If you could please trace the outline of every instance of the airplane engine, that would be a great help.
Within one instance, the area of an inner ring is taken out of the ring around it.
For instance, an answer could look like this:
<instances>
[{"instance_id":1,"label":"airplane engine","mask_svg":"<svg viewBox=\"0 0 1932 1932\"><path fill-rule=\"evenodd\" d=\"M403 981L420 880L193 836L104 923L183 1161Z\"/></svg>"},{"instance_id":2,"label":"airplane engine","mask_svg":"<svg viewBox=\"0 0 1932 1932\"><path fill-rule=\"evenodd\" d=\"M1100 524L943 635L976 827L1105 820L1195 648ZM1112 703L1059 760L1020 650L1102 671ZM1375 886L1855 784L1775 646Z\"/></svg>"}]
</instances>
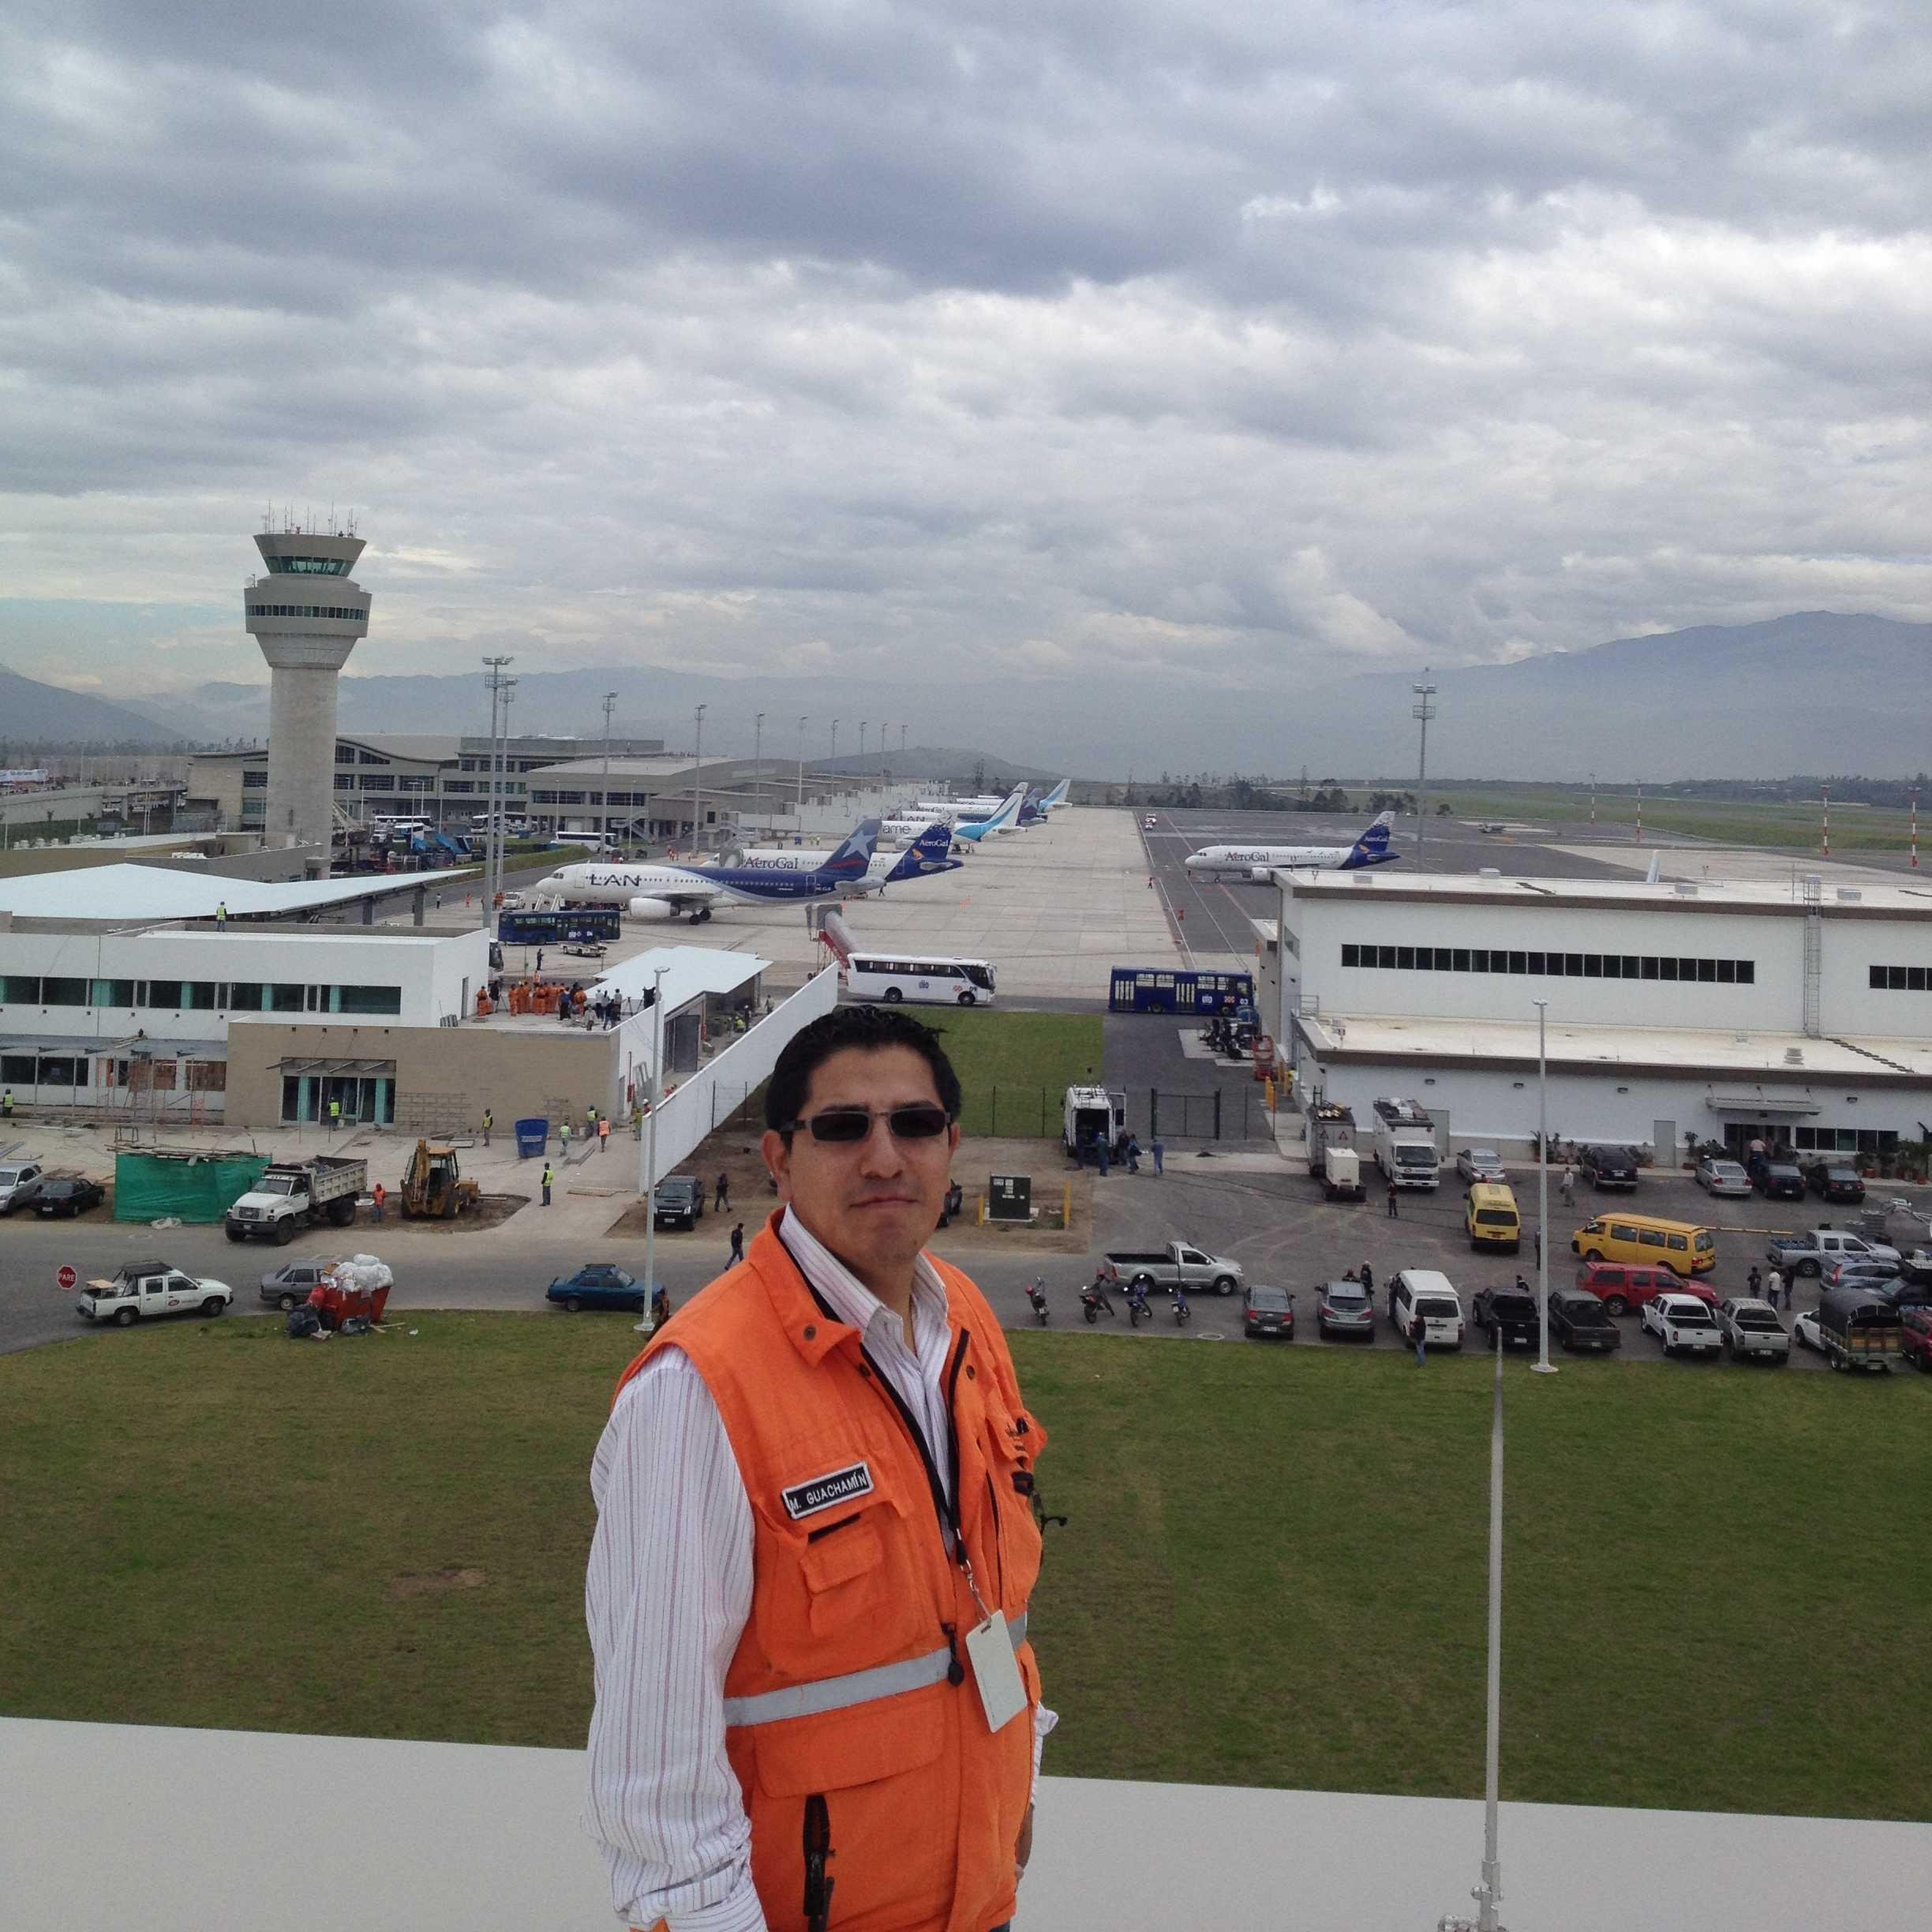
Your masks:
<instances>
[{"instance_id":1,"label":"airplane engine","mask_svg":"<svg viewBox=\"0 0 1932 1932\"><path fill-rule=\"evenodd\" d=\"M1252 867L1247 869L1246 878L1251 882L1260 884L1268 883L1271 876L1270 869L1264 867Z\"/></svg>"},{"instance_id":2,"label":"airplane engine","mask_svg":"<svg viewBox=\"0 0 1932 1932\"><path fill-rule=\"evenodd\" d=\"M676 909L669 901L659 898L639 897L629 900L626 909L628 915L635 919L648 921L668 921L679 916Z\"/></svg>"}]
</instances>

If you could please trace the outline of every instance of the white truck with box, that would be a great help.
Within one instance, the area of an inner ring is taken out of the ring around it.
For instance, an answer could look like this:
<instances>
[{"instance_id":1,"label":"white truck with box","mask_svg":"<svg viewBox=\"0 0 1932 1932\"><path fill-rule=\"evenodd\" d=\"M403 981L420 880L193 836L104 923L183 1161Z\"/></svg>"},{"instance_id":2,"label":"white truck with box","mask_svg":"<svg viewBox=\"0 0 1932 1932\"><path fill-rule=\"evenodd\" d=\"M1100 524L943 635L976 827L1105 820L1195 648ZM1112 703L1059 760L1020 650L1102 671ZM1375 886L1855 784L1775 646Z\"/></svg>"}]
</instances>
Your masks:
<instances>
[{"instance_id":1,"label":"white truck with box","mask_svg":"<svg viewBox=\"0 0 1932 1932\"><path fill-rule=\"evenodd\" d=\"M319 1155L300 1163L271 1163L250 1189L230 1205L224 1218L227 1239L236 1243L258 1235L286 1245L301 1230L325 1220L337 1228L353 1224L360 1196L368 1185L367 1163L359 1159Z\"/></svg>"},{"instance_id":2,"label":"white truck with box","mask_svg":"<svg viewBox=\"0 0 1932 1932\"><path fill-rule=\"evenodd\" d=\"M1065 1089L1063 1101L1063 1147L1069 1157L1084 1162L1093 1157L1095 1144L1104 1140L1111 1155L1125 1128L1125 1095L1123 1090L1109 1090L1099 1086L1070 1085Z\"/></svg>"},{"instance_id":3,"label":"white truck with box","mask_svg":"<svg viewBox=\"0 0 1932 1932\"><path fill-rule=\"evenodd\" d=\"M1376 1163L1382 1174L1398 1188L1435 1190L1439 1185L1440 1162L1434 1125L1428 1112L1411 1100L1381 1098L1375 1102L1374 1141Z\"/></svg>"},{"instance_id":4,"label":"white truck with box","mask_svg":"<svg viewBox=\"0 0 1932 1932\"><path fill-rule=\"evenodd\" d=\"M1351 1108L1336 1103L1322 1103L1310 1107L1308 1116L1309 1169L1311 1177L1322 1183L1327 1200L1361 1200L1365 1196L1360 1151L1356 1144L1357 1130Z\"/></svg>"}]
</instances>

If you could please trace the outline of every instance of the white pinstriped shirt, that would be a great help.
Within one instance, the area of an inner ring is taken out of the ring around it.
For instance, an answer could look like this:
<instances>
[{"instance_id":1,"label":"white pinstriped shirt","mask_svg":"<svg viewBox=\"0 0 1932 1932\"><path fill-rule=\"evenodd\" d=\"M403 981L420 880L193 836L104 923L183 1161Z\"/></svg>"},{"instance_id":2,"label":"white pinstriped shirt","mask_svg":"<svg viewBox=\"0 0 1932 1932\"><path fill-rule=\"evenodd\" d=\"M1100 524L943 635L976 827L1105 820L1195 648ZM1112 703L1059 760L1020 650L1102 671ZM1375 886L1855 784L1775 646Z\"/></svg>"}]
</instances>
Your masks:
<instances>
[{"instance_id":1,"label":"white pinstriped shirt","mask_svg":"<svg viewBox=\"0 0 1932 1932\"><path fill-rule=\"evenodd\" d=\"M672 1932L766 1932L750 1874L750 1822L724 1747L724 1677L751 1608L754 1524L741 1474L710 1390L685 1354L668 1345L620 1395L596 1451L590 1481L599 1515L586 1575L586 1611L595 1667L595 1704L589 1738L586 1827L605 1855L617 1916L641 1928L665 1919ZM951 1485L950 1422L942 1385L949 1339L945 1286L923 1255L914 1272L912 1347L901 1320L859 1282L787 1209L780 1232L806 1277L841 1320L859 1330L874 1361L919 1421L942 1485ZM1034 1773L1038 1777L1043 1741L1057 1717L1043 1705L1035 1712Z\"/></svg>"}]
</instances>

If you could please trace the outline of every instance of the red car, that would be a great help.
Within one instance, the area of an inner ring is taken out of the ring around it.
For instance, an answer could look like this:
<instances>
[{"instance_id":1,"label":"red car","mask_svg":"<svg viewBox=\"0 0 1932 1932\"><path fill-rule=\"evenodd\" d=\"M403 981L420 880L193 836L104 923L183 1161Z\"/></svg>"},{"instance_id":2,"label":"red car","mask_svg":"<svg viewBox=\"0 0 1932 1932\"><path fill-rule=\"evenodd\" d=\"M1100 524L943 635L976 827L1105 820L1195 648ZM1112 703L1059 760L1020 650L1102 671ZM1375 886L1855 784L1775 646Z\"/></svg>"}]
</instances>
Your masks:
<instances>
[{"instance_id":1,"label":"red car","mask_svg":"<svg viewBox=\"0 0 1932 1932\"><path fill-rule=\"evenodd\" d=\"M1904 1360L1925 1372L1932 1372L1932 1309L1922 1306L1907 1309L1901 1313L1900 1353Z\"/></svg>"},{"instance_id":2,"label":"red car","mask_svg":"<svg viewBox=\"0 0 1932 1932\"><path fill-rule=\"evenodd\" d=\"M1715 1311L1720 1298L1715 1291L1699 1282L1682 1280L1668 1268L1600 1261L1583 1263L1576 1271L1575 1286L1597 1295L1610 1313L1620 1314L1640 1309L1661 1293L1687 1294L1703 1301Z\"/></svg>"}]
</instances>

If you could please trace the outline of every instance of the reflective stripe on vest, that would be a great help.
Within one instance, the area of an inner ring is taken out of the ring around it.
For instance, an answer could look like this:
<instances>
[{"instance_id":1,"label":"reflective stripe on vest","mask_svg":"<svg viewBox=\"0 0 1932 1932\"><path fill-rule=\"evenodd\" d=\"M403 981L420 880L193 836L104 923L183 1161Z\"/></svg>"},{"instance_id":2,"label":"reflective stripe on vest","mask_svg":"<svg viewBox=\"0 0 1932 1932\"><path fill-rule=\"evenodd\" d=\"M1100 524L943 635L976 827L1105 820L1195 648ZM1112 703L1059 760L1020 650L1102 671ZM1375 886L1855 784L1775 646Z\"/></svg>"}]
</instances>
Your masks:
<instances>
[{"instance_id":1,"label":"reflective stripe on vest","mask_svg":"<svg viewBox=\"0 0 1932 1932\"><path fill-rule=\"evenodd\" d=\"M949 1647L892 1664L795 1685L754 1695L724 1700L724 1723L729 1728L766 1724L799 1717L814 1716L924 1688L947 1679L956 1657ZM1024 1612L1009 1621L1009 1636L1016 1651L1025 1639L1028 1615Z\"/></svg>"}]
</instances>

